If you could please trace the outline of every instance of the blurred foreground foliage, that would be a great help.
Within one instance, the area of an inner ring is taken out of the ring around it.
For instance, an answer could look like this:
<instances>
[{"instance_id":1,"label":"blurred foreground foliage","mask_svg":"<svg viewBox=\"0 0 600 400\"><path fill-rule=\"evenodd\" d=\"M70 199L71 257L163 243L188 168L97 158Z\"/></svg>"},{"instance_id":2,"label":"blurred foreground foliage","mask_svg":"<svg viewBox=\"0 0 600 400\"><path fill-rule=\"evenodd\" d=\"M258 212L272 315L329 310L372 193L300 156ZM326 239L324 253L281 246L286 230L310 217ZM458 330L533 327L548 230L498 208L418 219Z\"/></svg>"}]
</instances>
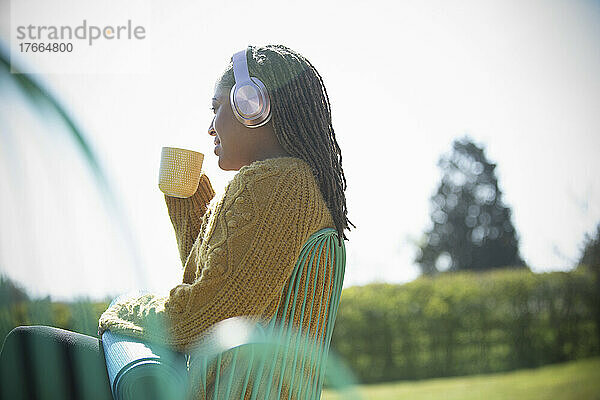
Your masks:
<instances>
[{"instance_id":1,"label":"blurred foreground foliage","mask_svg":"<svg viewBox=\"0 0 600 400\"><path fill-rule=\"evenodd\" d=\"M343 292L331 345L346 361L361 382L366 383L465 375L513 370L593 356L600 354L595 315L598 304L594 291L595 277L587 267L583 265L570 272L534 273L528 270L510 268L480 273L460 272L442 274L435 277L421 277L407 284L375 284L347 288Z\"/></svg>"}]
</instances>

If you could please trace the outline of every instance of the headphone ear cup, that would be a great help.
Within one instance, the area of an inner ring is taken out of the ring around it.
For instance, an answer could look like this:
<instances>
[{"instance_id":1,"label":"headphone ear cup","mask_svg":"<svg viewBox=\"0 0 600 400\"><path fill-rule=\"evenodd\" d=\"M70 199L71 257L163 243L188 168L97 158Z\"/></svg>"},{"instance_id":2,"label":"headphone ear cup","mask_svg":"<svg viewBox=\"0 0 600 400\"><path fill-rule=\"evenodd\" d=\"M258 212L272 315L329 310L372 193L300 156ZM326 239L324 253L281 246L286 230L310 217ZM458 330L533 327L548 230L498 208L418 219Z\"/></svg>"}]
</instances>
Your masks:
<instances>
[{"instance_id":1,"label":"headphone ear cup","mask_svg":"<svg viewBox=\"0 0 600 400\"><path fill-rule=\"evenodd\" d=\"M242 124L250 128L258 127L267 123L271 117L270 100L265 85L257 78L251 76L250 81L243 82L239 87L237 83L232 87L230 94L230 101L233 113Z\"/></svg>"},{"instance_id":2,"label":"headphone ear cup","mask_svg":"<svg viewBox=\"0 0 600 400\"><path fill-rule=\"evenodd\" d=\"M239 113L245 118L251 118L257 115L261 111L262 107L261 94L256 86L249 84L245 84L235 90L234 96L235 100L235 105Z\"/></svg>"}]
</instances>

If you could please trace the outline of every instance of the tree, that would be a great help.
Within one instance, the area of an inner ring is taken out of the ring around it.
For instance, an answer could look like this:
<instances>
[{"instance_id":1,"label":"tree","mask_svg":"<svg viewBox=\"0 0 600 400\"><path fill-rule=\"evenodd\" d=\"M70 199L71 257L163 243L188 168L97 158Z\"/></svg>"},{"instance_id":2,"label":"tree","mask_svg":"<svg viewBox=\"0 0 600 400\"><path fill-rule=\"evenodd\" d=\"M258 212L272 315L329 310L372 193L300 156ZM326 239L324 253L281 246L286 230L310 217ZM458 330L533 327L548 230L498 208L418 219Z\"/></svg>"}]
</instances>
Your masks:
<instances>
[{"instance_id":1,"label":"tree","mask_svg":"<svg viewBox=\"0 0 600 400\"><path fill-rule=\"evenodd\" d=\"M595 237L586 233L583 246L582 254L578 264L586 265L591 269L597 273L600 273L600 222L596 229Z\"/></svg>"},{"instance_id":2,"label":"tree","mask_svg":"<svg viewBox=\"0 0 600 400\"><path fill-rule=\"evenodd\" d=\"M594 292L592 297L594 317L596 324L596 332L599 344L600 342L600 223L599 223L596 230L595 236L591 236L586 233L583 245L582 254L578 264L587 266L595 278Z\"/></svg>"},{"instance_id":3,"label":"tree","mask_svg":"<svg viewBox=\"0 0 600 400\"><path fill-rule=\"evenodd\" d=\"M477 146L466 136L461 140L454 140L452 152L441 157L438 164L443 173L442 181L436 193L431 199L431 218L433 225L425 234L415 261L419 264L423 273L428 275L447 270L484 270L506 266L521 267L526 266L519 254L518 239L511 220L511 210L502 203L502 196L495 173L495 165L487 160L483 148Z\"/></svg>"},{"instance_id":4,"label":"tree","mask_svg":"<svg viewBox=\"0 0 600 400\"><path fill-rule=\"evenodd\" d=\"M29 298L25 290L17 284L12 281L7 277L0 274L0 305L5 306L12 304L29 301Z\"/></svg>"}]
</instances>

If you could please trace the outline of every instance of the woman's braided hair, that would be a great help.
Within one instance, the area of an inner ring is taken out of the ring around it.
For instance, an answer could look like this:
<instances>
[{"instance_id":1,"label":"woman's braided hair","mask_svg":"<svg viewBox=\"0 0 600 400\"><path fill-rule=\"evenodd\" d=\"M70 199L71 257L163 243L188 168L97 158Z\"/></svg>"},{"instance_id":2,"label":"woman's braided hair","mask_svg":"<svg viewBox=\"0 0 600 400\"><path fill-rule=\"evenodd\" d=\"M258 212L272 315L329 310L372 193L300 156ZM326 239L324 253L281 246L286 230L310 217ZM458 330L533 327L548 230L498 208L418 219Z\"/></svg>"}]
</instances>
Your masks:
<instances>
[{"instance_id":1,"label":"woman's braided hair","mask_svg":"<svg viewBox=\"0 0 600 400\"><path fill-rule=\"evenodd\" d=\"M345 193L346 181L342 167L342 155L332 126L331 111L329 100L322 78L312 64L300 54L282 45L269 45L262 47L250 46L247 51L248 67L251 76L256 76L264 83L270 96L273 128L279 142L286 152L307 162L311 168L335 223L339 240L347 239L344 232L352 223L348 220ZM232 87L234 83L232 64L230 63L218 83L226 88Z\"/></svg>"}]
</instances>

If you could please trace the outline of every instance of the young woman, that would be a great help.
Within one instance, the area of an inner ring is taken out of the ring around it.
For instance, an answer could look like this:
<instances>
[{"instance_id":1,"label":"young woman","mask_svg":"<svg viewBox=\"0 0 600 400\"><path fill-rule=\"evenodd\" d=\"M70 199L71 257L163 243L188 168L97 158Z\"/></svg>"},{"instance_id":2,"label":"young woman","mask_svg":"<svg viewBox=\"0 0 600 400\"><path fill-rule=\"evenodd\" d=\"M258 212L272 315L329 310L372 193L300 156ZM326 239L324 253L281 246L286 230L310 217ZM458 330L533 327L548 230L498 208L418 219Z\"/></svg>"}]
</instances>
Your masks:
<instances>
[{"instance_id":1,"label":"young woman","mask_svg":"<svg viewBox=\"0 0 600 400\"><path fill-rule=\"evenodd\" d=\"M347 215L345 193L346 183L342 167L342 156L332 127L330 104L321 76L306 58L285 46L269 45L262 47L251 47L236 55L216 84L213 102L214 117L207 132L213 139L220 169L239 171L227 186L223 195L217 198L206 175L202 174L197 192L189 198L164 197L174 229L183 266L183 282L171 290L169 296L161 297L149 294L119 301L103 313L99 322L99 334L108 330L164 344L184 353L208 332L208 328L219 321L236 316L252 316L261 321L274 318L282 294L303 245L312 234L326 227L336 228L340 242L350 224ZM326 316L316 310L310 318L297 322L310 330L316 320L324 321ZM307 286L310 290L323 291L327 282ZM252 88L244 88L249 77L254 77ZM290 313L282 308L279 313Z\"/></svg>"}]
</instances>

